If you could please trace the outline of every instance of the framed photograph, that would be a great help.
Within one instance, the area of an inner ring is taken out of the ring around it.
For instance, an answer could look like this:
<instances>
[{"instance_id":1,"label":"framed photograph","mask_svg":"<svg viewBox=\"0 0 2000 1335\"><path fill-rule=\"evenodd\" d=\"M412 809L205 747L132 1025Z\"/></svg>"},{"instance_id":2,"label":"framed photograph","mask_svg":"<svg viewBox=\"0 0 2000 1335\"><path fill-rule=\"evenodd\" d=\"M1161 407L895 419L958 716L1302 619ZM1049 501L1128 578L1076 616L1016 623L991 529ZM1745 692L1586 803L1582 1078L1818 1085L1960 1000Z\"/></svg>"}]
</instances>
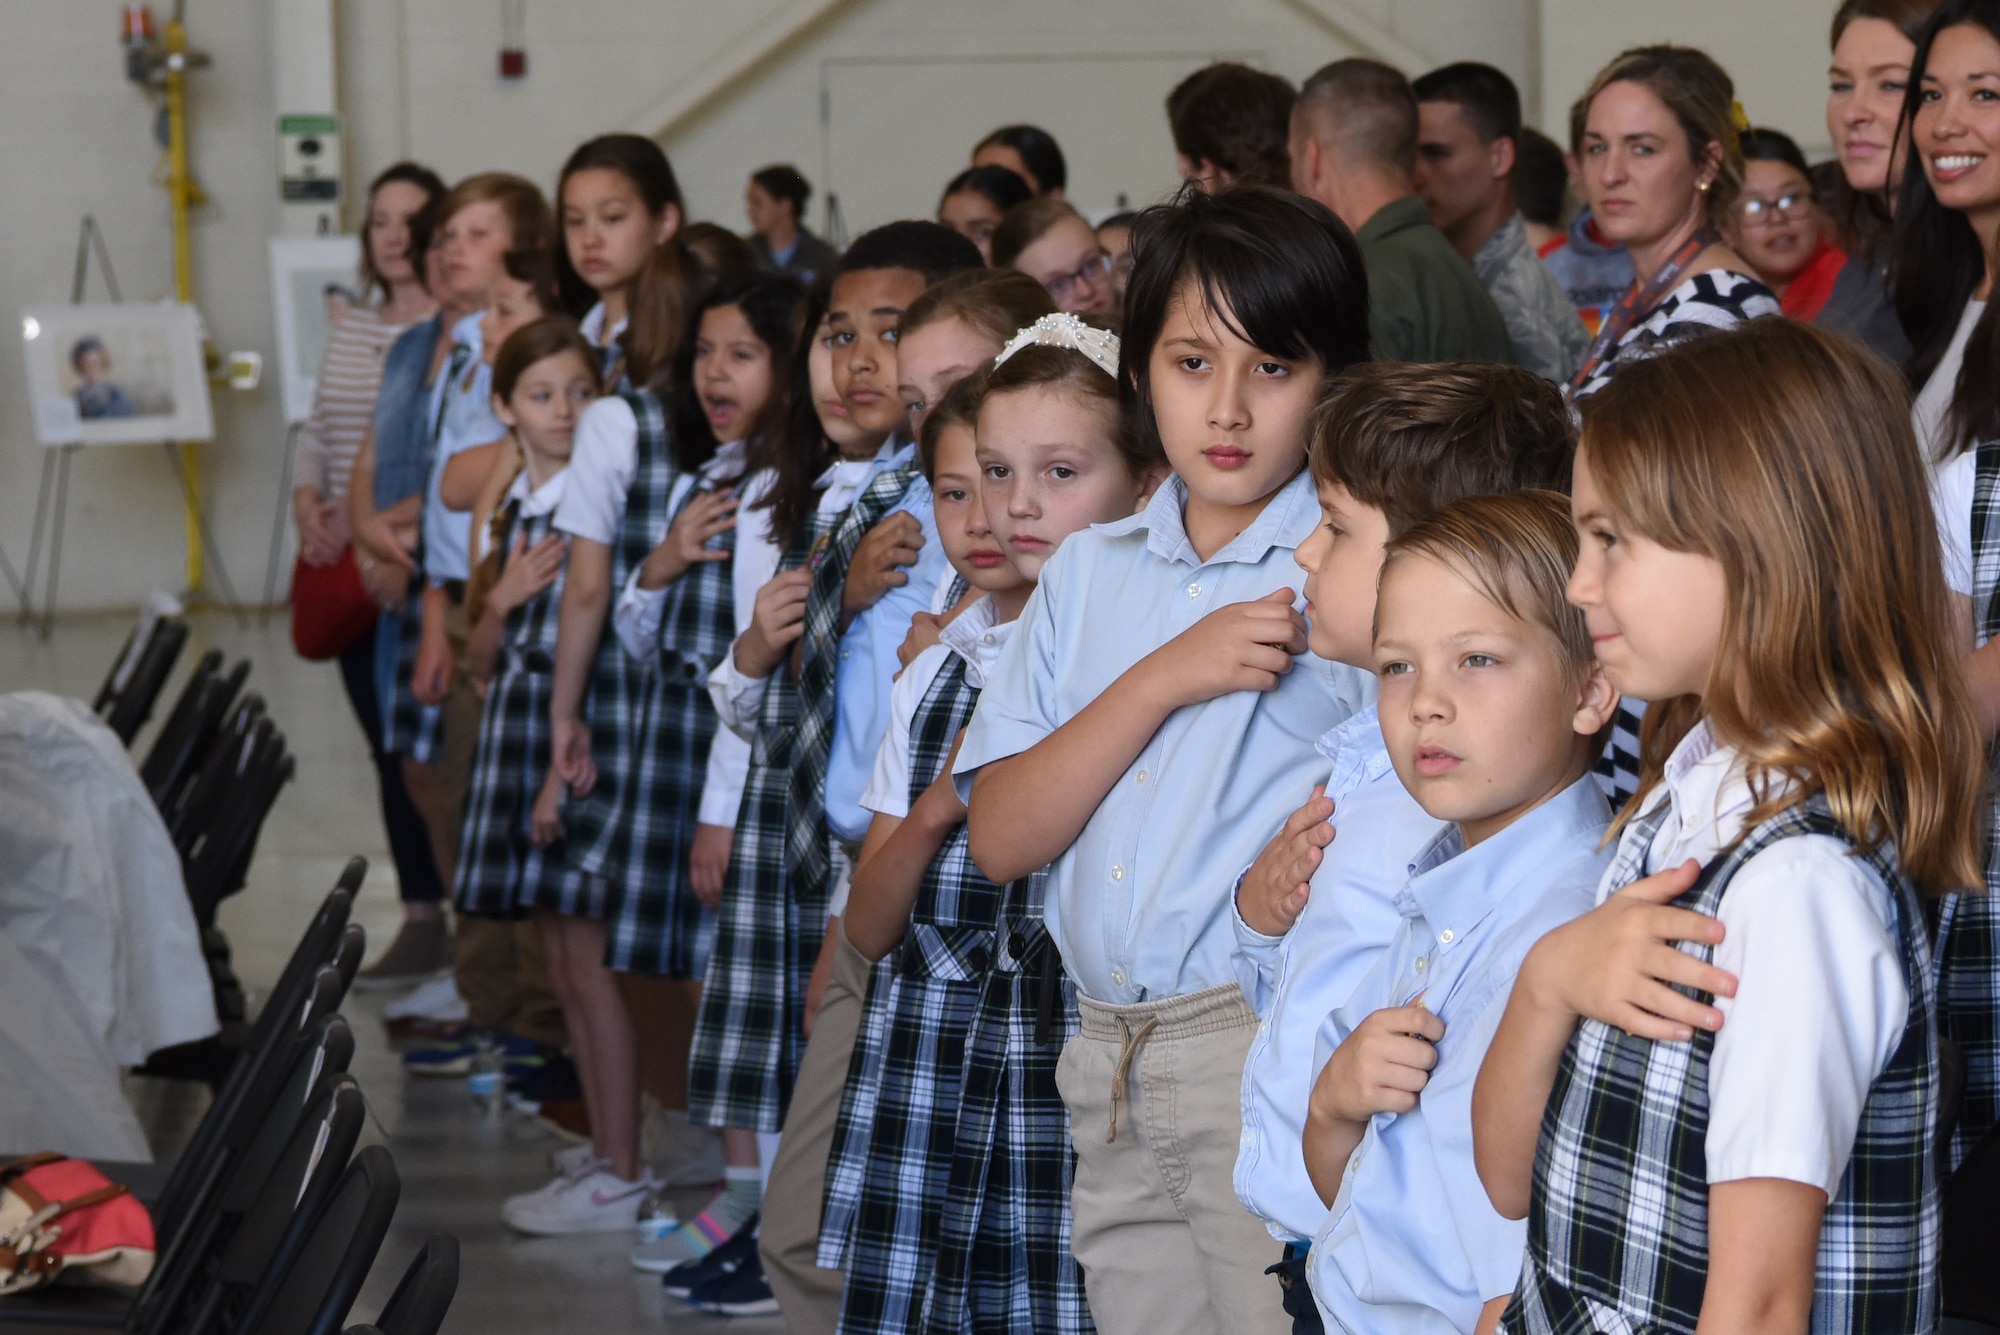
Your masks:
<instances>
[{"instance_id":1,"label":"framed photograph","mask_svg":"<svg viewBox=\"0 0 2000 1335\"><path fill-rule=\"evenodd\" d=\"M288 424L298 424L309 416L329 330L347 306L363 301L359 276L360 244L358 237L273 238L269 244L280 384L283 392Z\"/></svg>"},{"instance_id":2,"label":"framed photograph","mask_svg":"<svg viewBox=\"0 0 2000 1335\"><path fill-rule=\"evenodd\" d=\"M200 316L194 307L172 302L156 304L50 305L23 308L21 325L29 394L37 438L45 446L203 441L214 438Z\"/></svg>"}]
</instances>

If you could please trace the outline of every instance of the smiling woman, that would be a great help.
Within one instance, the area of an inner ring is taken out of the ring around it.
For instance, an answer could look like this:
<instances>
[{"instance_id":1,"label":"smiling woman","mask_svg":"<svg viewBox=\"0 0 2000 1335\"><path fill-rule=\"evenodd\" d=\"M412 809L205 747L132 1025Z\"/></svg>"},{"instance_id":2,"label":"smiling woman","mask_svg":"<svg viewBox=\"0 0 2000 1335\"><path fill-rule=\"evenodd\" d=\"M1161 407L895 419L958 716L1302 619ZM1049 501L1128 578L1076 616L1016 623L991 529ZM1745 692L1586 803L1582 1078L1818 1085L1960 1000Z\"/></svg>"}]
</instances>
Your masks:
<instances>
[{"instance_id":1,"label":"smiling woman","mask_svg":"<svg viewBox=\"0 0 2000 1335\"><path fill-rule=\"evenodd\" d=\"M1993 278L1991 250L2000 234L2000 161L1991 156L2000 142L2000 4L1992 0L1950 0L1936 12L1917 45L1905 115L1912 127L1912 151L1922 170L1905 173L1897 206L1897 238L1891 273L1898 312L1916 350L1904 369L1912 384L1922 386L1912 413L1920 445L1934 465L2000 433L2000 396L1995 393L1994 369L2000 366L2000 335L1987 311Z\"/></svg>"}]
</instances>

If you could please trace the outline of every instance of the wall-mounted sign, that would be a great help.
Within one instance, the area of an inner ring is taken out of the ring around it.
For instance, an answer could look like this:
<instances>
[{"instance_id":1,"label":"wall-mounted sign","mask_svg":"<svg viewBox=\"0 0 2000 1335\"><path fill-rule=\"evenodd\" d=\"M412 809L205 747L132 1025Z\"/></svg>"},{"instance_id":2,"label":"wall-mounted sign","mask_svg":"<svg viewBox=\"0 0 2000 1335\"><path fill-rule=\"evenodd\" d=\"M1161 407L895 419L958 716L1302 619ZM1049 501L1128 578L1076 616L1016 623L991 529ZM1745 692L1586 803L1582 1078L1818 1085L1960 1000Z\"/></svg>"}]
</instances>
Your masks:
<instances>
[{"instance_id":1,"label":"wall-mounted sign","mask_svg":"<svg viewBox=\"0 0 2000 1335\"><path fill-rule=\"evenodd\" d=\"M340 125L338 117L327 115L283 115L279 125L281 198L287 202L331 202L339 199L341 171Z\"/></svg>"}]
</instances>

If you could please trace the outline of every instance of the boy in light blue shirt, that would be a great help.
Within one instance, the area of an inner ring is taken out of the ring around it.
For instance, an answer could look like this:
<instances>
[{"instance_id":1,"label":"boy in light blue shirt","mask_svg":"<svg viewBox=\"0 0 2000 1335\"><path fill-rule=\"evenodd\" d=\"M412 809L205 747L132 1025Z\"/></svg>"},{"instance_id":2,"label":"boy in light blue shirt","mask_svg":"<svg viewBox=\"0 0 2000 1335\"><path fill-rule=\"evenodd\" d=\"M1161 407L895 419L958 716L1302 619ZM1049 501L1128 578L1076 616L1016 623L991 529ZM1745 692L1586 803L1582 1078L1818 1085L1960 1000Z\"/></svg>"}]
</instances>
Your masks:
<instances>
[{"instance_id":1,"label":"boy in light blue shirt","mask_svg":"<svg viewBox=\"0 0 2000 1335\"><path fill-rule=\"evenodd\" d=\"M1234 919L1239 980L1262 1020L1251 1046L1241 1090L1243 1133L1233 1176L1236 1195L1286 1249L1277 1269L1287 1284L1281 1298L1301 1331L1316 1330L1319 1318L1306 1286L1305 1252L1326 1211L1304 1168L1302 1141L1320 1026L1348 998L1388 945L1402 919L1394 899L1407 880L1410 856L1446 827L1414 800L1395 775L1376 708L1368 708L1320 739L1320 752L1334 763L1322 789L1300 808L1238 883ZM1314 417L1310 458L1323 523L1295 554L1304 570L1311 648L1326 659L1372 671L1377 582L1386 543L1456 499L1537 487L1566 487L1575 429L1557 390L1521 368L1484 364L1403 365L1377 363L1351 369L1327 390Z\"/></svg>"},{"instance_id":2,"label":"boy in light blue shirt","mask_svg":"<svg viewBox=\"0 0 2000 1335\"><path fill-rule=\"evenodd\" d=\"M1392 900L1399 920L1391 940L1351 997L1321 1027L1303 1145L1306 1169L1328 1212L1315 1235L1308 1264L1312 1290L1328 1330L1439 1335L1492 1331L1513 1292L1525 1244L1525 1224L1502 1218L1487 1199L1473 1159L1471 1102L1474 1084L1522 959L1541 934L1590 909L1609 852L1602 846L1611 813L1589 773L1619 700L1599 669L1581 612L1564 598L1579 542L1562 494L1531 491L1463 499L1387 544L1376 614L1375 652L1383 735L1398 778L1444 830L1409 853L1406 882Z\"/></svg>"}]
</instances>

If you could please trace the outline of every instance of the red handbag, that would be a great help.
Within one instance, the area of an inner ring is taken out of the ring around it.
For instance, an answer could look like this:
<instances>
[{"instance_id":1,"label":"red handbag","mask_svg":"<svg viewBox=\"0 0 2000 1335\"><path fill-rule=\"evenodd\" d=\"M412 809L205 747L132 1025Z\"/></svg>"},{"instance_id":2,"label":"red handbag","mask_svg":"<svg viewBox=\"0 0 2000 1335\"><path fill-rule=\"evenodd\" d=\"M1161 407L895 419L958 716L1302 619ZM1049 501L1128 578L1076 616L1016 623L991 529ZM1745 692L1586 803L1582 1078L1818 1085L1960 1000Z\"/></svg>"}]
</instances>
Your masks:
<instances>
[{"instance_id":1,"label":"red handbag","mask_svg":"<svg viewBox=\"0 0 2000 1335\"><path fill-rule=\"evenodd\" d=\"M295 564L292 594L292 638L297 654L308 661L333 660L363 637L378 620L380 611L362 582L352 546L348 544L334 561L324 566L309 565L301 554Z\"/></svg>"},{"instance_id":2,"label":"red handbag","mask_svg":"<svg viewBox=\"0 0 2000 1335\"><path fill-rule=\"evenodd\" d=\"M111 1182L89 1162L45 1152L0 1168L0 1297L36 1288L64 1277L128 1287L143 1284L152 1270L156 1248L154 1228L148 1210L122 1185Z\"/></svg>"}]
</instances>

